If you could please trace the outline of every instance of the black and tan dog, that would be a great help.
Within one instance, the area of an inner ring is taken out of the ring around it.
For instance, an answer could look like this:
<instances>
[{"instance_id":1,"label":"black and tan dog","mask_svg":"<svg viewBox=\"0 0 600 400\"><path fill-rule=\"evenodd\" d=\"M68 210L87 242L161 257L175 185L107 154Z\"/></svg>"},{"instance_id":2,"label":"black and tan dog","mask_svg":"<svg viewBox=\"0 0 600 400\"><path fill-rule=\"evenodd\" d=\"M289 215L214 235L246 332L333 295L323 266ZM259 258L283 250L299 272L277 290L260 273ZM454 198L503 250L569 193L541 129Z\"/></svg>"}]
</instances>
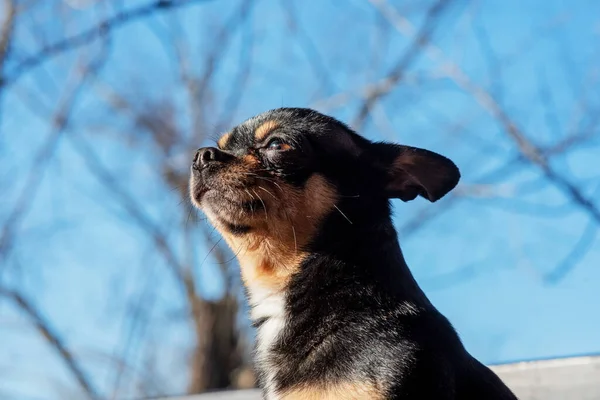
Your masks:
<instances>
[{"instance_id":1,"label":"black and tan dog","mask_svg":"<svg viewBox=\"0 0 600 400\"><path fill-rule=\"evenodd\" d=\"M339 121L309 109L283 108L264 113L245 122L219 139L218 146L199 149L193 161L190 185L190 197L220 232L238 258L251 309L251 317L257 329L256 362L265 399L327 399L488 400L516 398L494 373L475 359L466 351L451 324L436 310L416 283L404 260L391 218L390 199L397 198L408 201L421 196L434 203L457 185L460 175L456 165L445 157L429 151L400 145L372 142L355 133Z\"/></svg>"}]
</instances>

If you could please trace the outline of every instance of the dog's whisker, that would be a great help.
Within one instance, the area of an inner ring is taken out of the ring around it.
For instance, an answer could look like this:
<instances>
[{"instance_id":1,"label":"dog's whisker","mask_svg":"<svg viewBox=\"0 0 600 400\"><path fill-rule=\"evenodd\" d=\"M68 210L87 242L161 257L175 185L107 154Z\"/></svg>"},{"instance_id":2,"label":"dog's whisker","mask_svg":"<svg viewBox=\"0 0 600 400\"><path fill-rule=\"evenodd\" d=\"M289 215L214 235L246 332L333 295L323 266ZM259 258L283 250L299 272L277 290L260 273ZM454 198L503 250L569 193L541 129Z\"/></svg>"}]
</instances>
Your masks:
<instances>
[{"instance_id":1,"label":"dog's whisker","mask_svg":"<svg viewBox=\"0 0 600 400\"><path fill-rule=\"evenodd\" d=\"M253 199L251 200L255 200L255 197L246 189L243 190Z\"/></svg>"},{"instance_id":2,"label":"dog's whisker","mask_svg":"<svg viewBox=\"0 0 600 400\"><path fill-rule=\"evenodd\" d=\"M288 222L289 222L291 227L294 240L294 254L297 254L298 247L297 242L297 236L295 228L289 215L288 210L284 207L282 207L282 210L284 213Z\"/></svg>"},{"instance_id":3,"label":"dog's whisker","mask_svg":"<svg viewBox=\"0 0 600 400\"><path fill-rule=\"evenodd\" d=\"M192 213L193 211L194 213L194 209L193 205L190 204L189 207L189 209L186 220L185 227L187 229Z\"/></svg>"},{"instance_id":4,"label":"dog's whisker","mask_svg":"<svg viewBox=\"0 0 600 400\"><path fill-rule=\"evenodd\" d=\"M250 205L250 210L252 215L254 215L255 212L254 205L252 202ZM244 189L246 193L250 196L252 200L255 200L255 197L246 189Z\"/></svg>"},{"instance_id":5,"label":"dog's whisker","mask_svg":"<svg viewBox=\"0 0 600 400\"><path fill-rule=\"evenodd\" d=\"M269 191L263 187L262 186L258 186L258 188L266 192L270 195L275 199L278 200L278 198L273 194Z\"/></svg>"},{"instance_id":6,"label":"dog's whisker","mask_svg":"<svg viewBox=\"0 0 600 400\"><path fill-rule=\"evenodd\" d=\"M281 187L277 182L273 181L272 183L283 193L285 193L283 189Z\"/></svg>"},{"instance_id":7,"label":"dog's whisker","mask_svg":"<svg viewBox=\"0 0 600 400\"><path fill-rule=\"evenodd\" d=\"M255 176L258 180L259 179L269 182L274 182L276 181L272 178L265 177L263 176L257 175Z\"/></svg>"},{"instance_id":8,"label":"dog's whisker","mask_svg":"<svg viewBox=\"0 0 600 400\"><path fill-rule=\"evenodd\" d=\"M233 257L225 261L221 262L218 262L215 264L219 265L223 265L227 264L232 261L235 260L241 251L243 247L243 245L240 245L238 248L237 252L235 253Z\"/></svg>"},{"instance_id":9,"label":"dog's whisker","mask_svg":"<svg viewBox=\"0 0 600 400\"><path fill-rule=\"evenodd\" d=\"M198 268L201 268L204 264L208 258L215 249L223 239L221 236L214 244L206 255L203 260L200 264Z\"/></svg>"},{"instance_id":10,"label":"dog's whisker","mask_svg":"<svg viewBox=\"0 0 600 400\"><path fill-rule=\"evenodd\" d=\"M297 253L297 239L295 229L292 223L291 228L292 226L292 231L294 239L294 251L296 255Z\"/></svg>"},{"instance_id":11,"label":"dog's whisker","mask_svg":"<svg viewBox=\"0 0 600 400\"><path fill-rule=\"evenodd\" d=\"M260 202L261 202L263 207L265 211L265 220L268 220L268 214L266 205L263 200L258 193L257 193L253 190L251 191L258 197Z\"/></svg>"},{"instance_id":12,"label":"dog's whisker","mask_svg":"<svg viewBox=\"0 0 600 400\"><path fill-rule=\"evenodd\" d=\"M255 174L250 174L248 173L249 176L253 176L257 179L263 180L272 184L278 188L282 193L285 193L283 189L274 179L270 178L269 178Z\"/></svg>"},{"instance_id":13,"label":"dog's whisker","mask_svg":"<svg viewBox=\"0 0 600 400\"><path fill-rule=\"evenodd\" d=\"M266 181L272 183L276 186L281 190L283 190L277 183L275 180L275 179L259 175L254 173L246 172L245 173L246 176L251 176L257 179L265 180Z\"/></svg>"},{"instance_id":14,"label":"dog's whisker","mask_svg":"<svg viewBox=\"0 0 600 400\"><path fill-rule=\"evenodd\" d=\"M351 224L353 224L351 220L337 207L338 206L334 204L334 206L341 215Z\"/></svg>"}]
</instances>

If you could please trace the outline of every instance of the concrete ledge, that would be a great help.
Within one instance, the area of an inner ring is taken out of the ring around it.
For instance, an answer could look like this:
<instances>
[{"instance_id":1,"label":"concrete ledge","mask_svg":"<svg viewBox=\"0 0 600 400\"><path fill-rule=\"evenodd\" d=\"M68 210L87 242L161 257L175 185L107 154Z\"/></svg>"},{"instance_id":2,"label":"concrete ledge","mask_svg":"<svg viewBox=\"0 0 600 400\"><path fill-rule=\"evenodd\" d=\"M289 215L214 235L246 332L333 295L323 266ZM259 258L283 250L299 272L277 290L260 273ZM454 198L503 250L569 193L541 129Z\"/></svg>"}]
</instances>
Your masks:
<instances>
[{"instance_id":1,"label":"concrete ledge","mask_svg":"<svg viewBox=\"0 0 600 400\"><path fill-rule=\"evenodd\" d=\"M490 366L515 393L520 400L600 400L600 355L591 356L541 360L504 364ZM184 396L154 399L158 400L261 400L260 390L244 390L242 391L226 391L189 396Z\"/></svg>"},{"instance_id":2,"label":"concrete ledge","mask_svg":"<svg viewBox=\"0 0 600 400\"><path fill-rule=\"evenodd\" d=\"M586 357L579 357L533 361L492 366L493 369L515 393L522 400L595 400L600 399L600 356L590 356Z\"/></svg>"}]
</instances>

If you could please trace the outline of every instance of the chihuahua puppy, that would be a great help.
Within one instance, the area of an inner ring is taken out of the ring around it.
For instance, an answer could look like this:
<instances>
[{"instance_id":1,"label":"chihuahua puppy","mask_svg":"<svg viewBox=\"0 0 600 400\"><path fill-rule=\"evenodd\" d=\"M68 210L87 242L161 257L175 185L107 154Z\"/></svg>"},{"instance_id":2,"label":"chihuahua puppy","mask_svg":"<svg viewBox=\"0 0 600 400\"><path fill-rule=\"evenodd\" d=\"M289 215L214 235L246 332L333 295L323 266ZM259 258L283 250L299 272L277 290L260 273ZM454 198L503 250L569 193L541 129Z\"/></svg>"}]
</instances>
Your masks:
<instances>
[{"instance_id":1,"label":"chihuahua puppy","mask_svg":"<svg viewBox=\"0 0 600 400\"><path fill-rule=\"evenodd\" d=\"M335 119L312 110L299 108L279 108L251 118L220 138L217 146L197 150L191 167L190 194L192 202L204 212L237 256L251 311L251 318L257 330L255 360L264 399L286 399L508 400L516 398L494 373L467 352L449 321L437 311L417 284L405 262L391 218L390 199L413 200L419 195L433 203L445 195L459 182L459 170L451 160L430 151L401 145L369 141Z\"/></svg>"}]
</instances>

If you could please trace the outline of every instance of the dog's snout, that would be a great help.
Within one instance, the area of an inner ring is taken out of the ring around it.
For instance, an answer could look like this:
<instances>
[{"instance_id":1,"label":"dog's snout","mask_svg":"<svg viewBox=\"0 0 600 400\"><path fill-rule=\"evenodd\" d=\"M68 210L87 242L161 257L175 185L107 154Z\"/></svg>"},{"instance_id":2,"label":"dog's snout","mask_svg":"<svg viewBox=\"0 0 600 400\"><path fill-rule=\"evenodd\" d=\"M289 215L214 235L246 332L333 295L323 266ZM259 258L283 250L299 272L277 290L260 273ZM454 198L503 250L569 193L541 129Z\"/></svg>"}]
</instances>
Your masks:
<instances>
[{"instance_id":1,"label":"dog's snout","mask_svg":"<svg viewBox=\"0 0 600 400\"><path fill-rule=\"evenodd\" d=\"M223 161L227 158L224 152L216 148L212 147L205 147L197 150L194 158L193 163L194 168L199 169L204 167L213 162L219 161Z\"/></svg>"}]
</instances>

